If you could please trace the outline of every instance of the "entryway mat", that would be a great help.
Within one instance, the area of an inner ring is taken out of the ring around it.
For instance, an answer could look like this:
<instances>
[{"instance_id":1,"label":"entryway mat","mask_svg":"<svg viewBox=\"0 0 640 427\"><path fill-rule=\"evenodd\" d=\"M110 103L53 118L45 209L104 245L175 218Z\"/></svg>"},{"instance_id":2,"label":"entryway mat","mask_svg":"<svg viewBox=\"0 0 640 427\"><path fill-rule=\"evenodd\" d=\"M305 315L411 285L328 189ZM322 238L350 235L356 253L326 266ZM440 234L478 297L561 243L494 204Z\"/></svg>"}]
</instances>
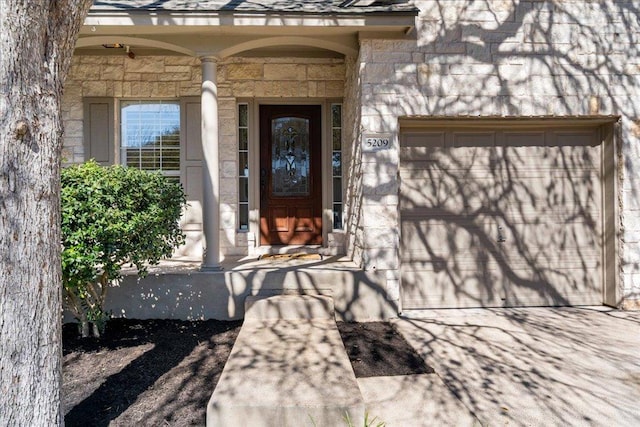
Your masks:
<instances>
[{"instance_id":1,"label":"entryway mat","mask_svg":"<svg viewBox=\"0 0 640 427\"><path fill-rule=\"evenodd\" d=\"M286 261L291 260L322 260L322 255L318 254L308 253L294 253L290 254L267 254L259 256L258 260Z\"/></svg>"}]
</instances>

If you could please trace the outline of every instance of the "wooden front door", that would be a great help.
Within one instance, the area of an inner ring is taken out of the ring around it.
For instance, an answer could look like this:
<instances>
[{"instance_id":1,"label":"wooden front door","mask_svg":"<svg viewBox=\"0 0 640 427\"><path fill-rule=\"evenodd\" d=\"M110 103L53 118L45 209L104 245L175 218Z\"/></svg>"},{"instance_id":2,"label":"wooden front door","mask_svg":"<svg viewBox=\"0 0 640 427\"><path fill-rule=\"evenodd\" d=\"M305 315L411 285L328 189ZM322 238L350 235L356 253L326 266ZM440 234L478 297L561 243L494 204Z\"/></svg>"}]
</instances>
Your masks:
<instances>
[{"instance_id":1,"label":"wooden front door","mask_svg":"<svg viewBox=\"0 0 640 427\"><path fill-rule=\"evenodd\" d=\"M260 222L261 244L276 245L301 244L322 244L321 146L321 107L316 105L262 105L260 110Z\"/></svg>"}]
</instances>

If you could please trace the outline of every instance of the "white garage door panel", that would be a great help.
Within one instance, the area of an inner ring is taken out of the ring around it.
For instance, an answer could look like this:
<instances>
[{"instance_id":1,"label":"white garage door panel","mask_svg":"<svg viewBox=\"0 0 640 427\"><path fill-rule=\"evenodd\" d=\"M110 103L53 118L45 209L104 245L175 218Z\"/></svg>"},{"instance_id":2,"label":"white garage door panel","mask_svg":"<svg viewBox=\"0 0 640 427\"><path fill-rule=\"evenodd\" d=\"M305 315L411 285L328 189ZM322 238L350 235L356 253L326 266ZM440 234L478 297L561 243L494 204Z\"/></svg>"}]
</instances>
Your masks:
<instances>
[{"instance_id":1,"label":"white garage door panel","mask_svg":"<svg viewBox=\"0 0 640 427\"><path fill-rule=\"evenodd\" d=\"M493 259L488 257L485 264L471 263L458 263L456 270L438 265L432 266L424 264L421 269L403 272L403 305L404 309L417 308L442 308L451 307L451 301L456 300L461 307L502 306L502 293L496 291L496 287L487 287L486 282L496 283L501 277L495 273L499 269ZM431 278L432 284L428 289L421 285L425 274Z\"/></svg>"},{"instance_id":2,"label":"white garage door panel","mask_svg":"<svg viewBox=\"0 0 640 427\"><path fill-rule=\"evenodd\" d=\"M442 217L427 220L421 219L412 220L404 218L402 222L403 249L401 257L408 259L418 253L425 251L437 252L440 257L468 253L472 250L476 250L481 245L489 250L486 245L482 245L481 240L492 233L493 226L489 223L475 222L467 218Z\"/></svg>"},{"instance_id":3,"label":"white garage door panel","mask_svg":"<svg viewBox=\"0 0 640 427\"><path fill-rule=\"evenodd\" d=\"M493 220L473 221L467 219L439 217L442 219L423 220L403 218L402 225L402 234L403 250L400 259L411 260L418 254L429 251L443 257L448 257L461 254L472 256L482 248L487 251L498 254L503 258L509 260L512 267L521 262L535 266L534 260L544 259L546 267L553 268L566 266L570 263L581 266L586 263L592 267L599 267L601 255L598 242L592 233L583 233L584 227L579 224L565 224L534 226L530 224L512 224L499 230ZM498 243L499 233L503 236L504 242Z\"/></svg>"},{"instance_id":4,"label":"white garage door panel","mask_svg":"<svg viewBox=\"0 0 640 427\"><path fill-rule=\"evenodd\" d=\"M472 131L449 129L403 136L400 151L401 266L403 308L598 304L602 302L602 273L601 186L599 132L595 129L545 129Z\"/></svg>"},{"instance_id":5,"label":"white garage door panel","mask_svg":"<svg viewBox=\"0 0 640 427\"><path fill-rule=\"evenodd\" d=\"M598 305L602 303L601 291L597 292L585 292L585 288L600 288L600 277L594 277L585 268L566 269L561 270L549 269L543 272L545 278L542 282L534 277L526 279L531 273L531 269L514 269L514 280L505 286L504 306L514 307L523 306L583 305Z\"/></svg>"},{"instance_id":6,"label":"white garage door panel","mask_svg":"<svg viewBox=\"0 0 640 427\"><path fill-rule=\"evenodd\" d=\"M541 236L536 238L514 241L507 236L504 243L499 244L501 256L513 267L520 264L528 265L532 268L554 270L575 267L586 267L590 270L600 268L600 262L601 254L592 248L586 248L571 242L566 242L564 236L553 237Z\"/></svg>"}]
</instances>

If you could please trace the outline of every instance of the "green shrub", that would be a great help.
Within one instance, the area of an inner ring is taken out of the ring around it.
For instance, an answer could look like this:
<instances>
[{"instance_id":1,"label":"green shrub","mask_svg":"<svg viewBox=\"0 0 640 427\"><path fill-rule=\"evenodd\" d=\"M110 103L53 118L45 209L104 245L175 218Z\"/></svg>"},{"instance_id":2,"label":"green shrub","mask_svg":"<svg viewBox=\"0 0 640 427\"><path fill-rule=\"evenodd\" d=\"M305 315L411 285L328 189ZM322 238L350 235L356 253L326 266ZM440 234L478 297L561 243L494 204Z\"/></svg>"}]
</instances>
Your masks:
<instances>
[{"instance_id":1,"label":"green shrub","mask_svg":"<svg viewBox=\"0 0 640 427\"><path fill-rule=\"evenodd\" d=\"M91 324L93 336L99 337L109 316L104 310L104 303L108 287L120 282L122 266L129 265L135 267L139 275L145 276L148 264L157 264L162 258L171 256L173 249L184 243L184 236L178 222L186 201L182 187L158 173L151 173L121 166L103 167L92 161L63 169L61 176L62 232L62 264L64 304L80 322L82 336L89 336Z\"/></svg>"}]
</instances>

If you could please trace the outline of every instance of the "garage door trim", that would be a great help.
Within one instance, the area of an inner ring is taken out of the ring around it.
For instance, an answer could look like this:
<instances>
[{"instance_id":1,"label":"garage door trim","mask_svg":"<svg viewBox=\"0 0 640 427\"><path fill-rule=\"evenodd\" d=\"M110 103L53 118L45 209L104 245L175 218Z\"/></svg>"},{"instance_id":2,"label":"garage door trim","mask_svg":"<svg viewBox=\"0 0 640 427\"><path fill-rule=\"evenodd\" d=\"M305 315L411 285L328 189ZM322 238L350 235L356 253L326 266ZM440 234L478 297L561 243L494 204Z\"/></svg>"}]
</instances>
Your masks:
<instances>
[{"instance_id":1,"label":"garage door trim","mask_svg":"<svg viewBox=\"0 0 640 427\"><path fill-rule=\"evenodd\" d=\"M618 259L616 234L618 219L616 198L617 190L614 135L619 116L588 116L586 117L572 117L560 119L556 117L510 118L463 118L421 117L401 118L400 146L404 147L406 134L415 134L424 131L433 132L437 130L447 132L455 128L467 132L495 130L500 132L516 129L520 131L529 130L533 131L552 128L556 130L583 128L601 128L600 137L598 141L600 148L600 170L602 209L600 213L602 243L601 270L603 294L602 303L609 305L617 305L619 301L619 292L616 287Z\"/></svg>"}]
</instances>

